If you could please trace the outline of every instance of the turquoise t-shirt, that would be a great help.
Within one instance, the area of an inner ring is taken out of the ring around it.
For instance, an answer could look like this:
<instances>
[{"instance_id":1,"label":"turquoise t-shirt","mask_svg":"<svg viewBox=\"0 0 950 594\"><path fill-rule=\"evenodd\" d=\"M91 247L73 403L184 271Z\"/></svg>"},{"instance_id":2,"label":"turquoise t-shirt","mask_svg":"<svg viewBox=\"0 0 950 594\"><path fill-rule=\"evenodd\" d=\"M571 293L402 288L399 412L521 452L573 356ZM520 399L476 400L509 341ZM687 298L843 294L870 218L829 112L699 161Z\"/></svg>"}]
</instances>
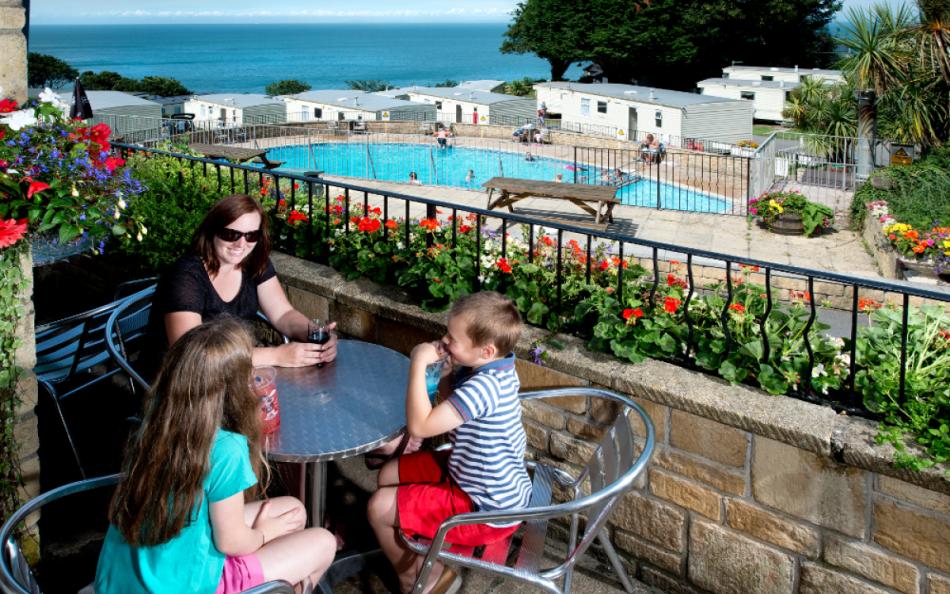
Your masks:
<instances>
[{"instance_id":1,"label":"turquoise t-shirt","mask_svg":"<svg viewBox=\"0 0 950 594\"><path fill-rule=\"evenodd\" d=\"M215 547L209 513L209 503L221 501L254 485L258 481L251 467L247 439L242 435L221 429L215 436L211 450L209 471L203 485L204 494L195 512L179 534L166 543L147 547L135 547L128 544L117 529L110 525L100 554L94 587L97 594L129 594L141 592L178 594L184 592L213 594L222 575L225 558Z\"/></svg>"}]
</instances>

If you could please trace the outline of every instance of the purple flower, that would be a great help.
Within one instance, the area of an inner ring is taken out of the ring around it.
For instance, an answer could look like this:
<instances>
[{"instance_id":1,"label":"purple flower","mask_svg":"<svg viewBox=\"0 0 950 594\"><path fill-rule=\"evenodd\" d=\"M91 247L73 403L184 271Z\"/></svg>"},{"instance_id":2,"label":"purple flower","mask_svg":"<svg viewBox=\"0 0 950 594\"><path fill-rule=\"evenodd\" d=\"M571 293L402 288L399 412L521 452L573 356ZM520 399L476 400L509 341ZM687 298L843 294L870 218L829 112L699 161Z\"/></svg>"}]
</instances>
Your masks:
<instances>
[{"instance_id":1,"label":"purple flower","mask_svg":"<svg viewBox=\"0 0 950 594\"><path fill-rule=\"evenodd\" d=\"M545 352L543 345L538 342L529 352L533 363L540 365L543 365L543 355Z\"/></svg>"}]
</instances>

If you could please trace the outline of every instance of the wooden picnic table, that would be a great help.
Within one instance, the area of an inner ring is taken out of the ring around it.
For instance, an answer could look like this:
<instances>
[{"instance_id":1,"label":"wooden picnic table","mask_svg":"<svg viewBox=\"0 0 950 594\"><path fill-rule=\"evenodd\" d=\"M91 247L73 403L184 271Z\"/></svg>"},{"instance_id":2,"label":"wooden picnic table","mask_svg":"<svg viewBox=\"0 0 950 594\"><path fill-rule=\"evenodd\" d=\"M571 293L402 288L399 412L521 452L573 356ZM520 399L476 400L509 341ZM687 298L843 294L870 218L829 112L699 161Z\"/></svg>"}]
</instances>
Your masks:
<instances>
[{"instance_id":1,"label":"wooden picnic table","mask_svg":"<svg viewBox=\"0 0 950 594\"><path fill-rule=\"evenodd\" d=\"M258 161L264 165L265 169L273 169L282 165L283 161L272 161L267 158L265 149L260 149L239 147L224 145L197 143L192 143L188 146L196 152L203 154L205 157L213 159L224 159L240 163L248 161Z\"/></svg>"},{"instance_id":2,"label":"wooden picnic table","mask_svg":"<svg viewBox=\"0 0 950 594\"><path fill-rule=\"evenodd\" d=\"M543 181L502 177L493 177L482 185L489 190L487 209L506 207L512 212L514 203L527 198L546 198L569 201L594 217L594 225L603 226L613 222L612 209L621 201L615 197L616 187ZM500 193L497 199L493 200L495 189Z\"/></svg>"}]
</instances>

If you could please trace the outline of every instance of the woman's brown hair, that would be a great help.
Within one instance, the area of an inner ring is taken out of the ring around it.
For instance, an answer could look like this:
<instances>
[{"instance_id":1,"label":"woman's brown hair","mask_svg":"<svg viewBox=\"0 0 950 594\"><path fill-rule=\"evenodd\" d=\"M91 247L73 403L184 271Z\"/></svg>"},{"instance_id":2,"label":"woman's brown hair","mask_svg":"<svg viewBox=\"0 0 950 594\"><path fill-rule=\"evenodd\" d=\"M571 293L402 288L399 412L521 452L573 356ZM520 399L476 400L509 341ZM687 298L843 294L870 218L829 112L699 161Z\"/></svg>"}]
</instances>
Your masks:
<instances>
[{"instance_id":1,"label":"woman's brown hair","mask_svg":"<svg viewBox=\"0 0 950 594\"><path fill-rule=\"evenodd\" d=\"M135 546L152 546L165 543L180 533L203 494L203 484L209 470L210 456L214 438L220 428L244 435L248 440L251 465L256 475L260 478L262 459L260 418L257 401L249 385L253 368L251 360L252 340L243 323L233 318L221 318L193 328L171 346L153 386L146 396L143 424L131 440L125 456L124 475L118 486L110 507L110 519L129 544Z\"/></svg>"},{"instance_id":2,"label":"woman's brown hair","mask_svg":"<svg viewBox=\"0 0 950 594\"><path fill-rule=\"evenodd\" d=\"M192 251L200 257L210 275L214 276L217 272L220 264L214 249L214 240L218 232L245 214L256 213L260 216L262 236L241 265L242 270L256 278L262 275L266 270L271 246L270 242L267 218L259 202L246 194L234 194L225 197L214 204L197 228L192 239Z\"/></svg>"}]
</instances>

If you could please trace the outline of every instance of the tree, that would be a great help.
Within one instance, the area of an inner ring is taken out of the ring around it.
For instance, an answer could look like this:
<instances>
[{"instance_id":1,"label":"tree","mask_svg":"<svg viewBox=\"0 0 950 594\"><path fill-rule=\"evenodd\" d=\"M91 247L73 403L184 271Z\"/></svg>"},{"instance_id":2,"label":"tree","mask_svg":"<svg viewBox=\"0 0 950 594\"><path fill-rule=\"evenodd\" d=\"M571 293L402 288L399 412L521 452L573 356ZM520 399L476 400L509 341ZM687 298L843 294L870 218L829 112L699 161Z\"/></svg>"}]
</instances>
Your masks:
<instances>
[{"instance_id":1,"label":"tree","mask_svg":"<svg viewBox=\"0 0 950 594\"><path fill-rule=\"evenodd\" d=\"M368 80L349 80L345 81L350 89L361 90L367 92L375 92L387 90L393 87L388 82L383 80L370 79Z\"/></svg>"},{"instance_id":2,"label":"tree","mask_svg":"<svg viewBox=\"0 0 950 594\"><path fill-rule=\"evenodd\" d=\"M499 51L503 53L532 53L549 62L552 81L563 80L564 73L571 64L589 57L583 51L585 44L585 36L590 32L591 24L585 10L579 10L579 2L568 0L525 0L517 5L513 13L513 20L504 34L504 39ZM596 4L598 0L588 0L587 4Z\"/></svg>"},{"instance_id":3,"label":"tree","mask_svg":"<svg viewBox=\"0 0 950 594\"><path fill-rule=\"evenodd\" d=\"M450 79L443 80L445 81L435 83L434 87L441 88L450 88L458 86L458 81Z\"/></svg>"},{"instance_id":4,"label":"tree","mask_svg":"<svg viewBox=\"0 0 950 594\"><path fill-rule=\"evenodd\" d=\"M64 86L80 75L77 70L64 61L53 56L31 52L28 52L28 87L42 87L59 88Z\"/></svg>"},{"instance_id":5,"label":"tree","mask_svg":"<svg viewBox=\"0 0 950 594\"><path fill-rule=\"evenodd\" d=\"M304 92L309 90L313 87L309 84L295 79L286 79L271 83L265 87L265 93L270 96L287 95L292 95Z\"/></svg>"},{"instance_id":6,"label":"tree","mask_svg":"<svg viewBox=\"0 0 950 594\"><path fill-rule=\"evenodd\" d=\"M138 90L153 95L164 97L168 97L184 95L188 95L192 92L176 79L156 76L145 76L138 85Z\"/></svg>"},{"instance_id":7,"label":"tree","mask_svg":"<svg viewBox=\"0 0 950 594\"><path fill-rule=\"evenodd\" d=\"M524 77L524 78L512 81L504 85L504 93L517 96L531 96L534 94L534 90L533 86L536 81L528 77Z\"/></svg>"},{"instance_id":8,"label":"tree","mask_svg":"<svg viewBox=\"0 0 950 594\"><path fill-rule=\"evenodd\" d=\"M138 81L133 79L124 77L117 72L109 71L102 71L98 73L91 71L84 71L80 76L80 80L86 90L119 90L127 92L137 91Z\"/></svg>"}]
</instances>

